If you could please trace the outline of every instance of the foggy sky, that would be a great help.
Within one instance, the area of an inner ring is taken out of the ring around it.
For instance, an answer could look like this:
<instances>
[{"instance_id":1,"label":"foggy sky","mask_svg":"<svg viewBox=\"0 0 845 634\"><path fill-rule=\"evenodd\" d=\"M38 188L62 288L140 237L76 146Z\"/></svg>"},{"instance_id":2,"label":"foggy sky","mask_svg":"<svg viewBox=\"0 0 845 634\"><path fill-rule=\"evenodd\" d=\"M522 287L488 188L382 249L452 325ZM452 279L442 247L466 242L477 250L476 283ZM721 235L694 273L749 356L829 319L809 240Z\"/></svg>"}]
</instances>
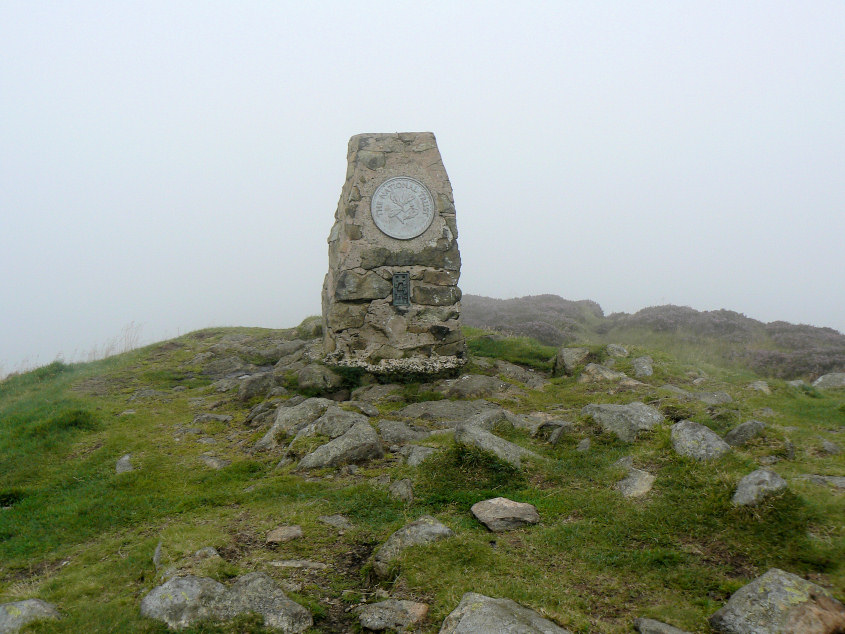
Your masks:
<instances>
[{"instance_id":1,"label":"foggy sky","mask_svg":"<svg viewBox=\"0 0 845 634\"><path fill-rule=\"evenodd\" d=\"M326 241L345 175L347 139L361 132L434 131L454 189L463 264L461 290L501 298L543 293L599 301L606 313L674 302L703 310L728 308L763 321L784 320L845 330L845 3L835 2L300 2L47 2L2 0L0 11L0 361L4 369L83 357L134 321L145 343L216 325L287 327L320 310L320 289L328 264Z\"/></svg>"}]
</instances>

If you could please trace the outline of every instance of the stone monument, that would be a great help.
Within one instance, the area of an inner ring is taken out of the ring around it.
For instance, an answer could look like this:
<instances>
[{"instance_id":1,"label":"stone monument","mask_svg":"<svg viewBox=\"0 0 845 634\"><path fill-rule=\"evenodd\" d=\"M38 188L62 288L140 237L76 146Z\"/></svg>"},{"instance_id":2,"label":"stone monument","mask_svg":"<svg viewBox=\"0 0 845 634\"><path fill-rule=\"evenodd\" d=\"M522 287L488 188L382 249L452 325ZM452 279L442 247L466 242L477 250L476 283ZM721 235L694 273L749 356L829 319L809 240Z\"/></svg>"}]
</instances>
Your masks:
<instances>
[{"instance_id":1,"label":"stone monument","mask_svg":"<svg viewBox=\"0 0 845 634\"><path fill-rule=\"evenodd\" d=\"M378 374L401 373L435 374L458 368L466 362L466 346L460 326L460 255L452 189L432 132L415 133L361 134L349 139L347 172L329 239L329 268L322 291L322 301L325 361L330 365L362 368Z\"/></svg>"}]
</instances>

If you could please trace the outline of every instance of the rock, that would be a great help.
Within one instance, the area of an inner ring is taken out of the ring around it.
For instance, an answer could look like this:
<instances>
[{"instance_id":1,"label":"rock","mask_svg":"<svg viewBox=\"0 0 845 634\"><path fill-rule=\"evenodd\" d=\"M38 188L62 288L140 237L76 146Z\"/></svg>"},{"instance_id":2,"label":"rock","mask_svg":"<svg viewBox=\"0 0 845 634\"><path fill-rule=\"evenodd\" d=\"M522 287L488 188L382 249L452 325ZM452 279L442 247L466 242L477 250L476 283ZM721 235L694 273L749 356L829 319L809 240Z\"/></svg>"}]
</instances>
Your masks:
<instances>
[{"instance_id":1,"label":"rock","mask_svg":"<svg viewBox=\"0 0 845 634\"><path fill-rule=\"evenodd\" d=\"M731 403L733 400L731 396L725 392L700 392L693 394L693 397L702 402L708 405L717 405Z\"/></svg>"},{"instance_id":2,"label":"rock","mask_svg":"<svg viewBox=\"0 0 845 634\"><path fill-rule=\"evenodd\" d=\"M690 457L700 461L708 461L717 459L730 451L730 446L714 432L705 426L686 419L671 426L671 439L674 450L679 454Z\"/></svg>"},{"instance_id":3,"label":"rock","mask_svg":"<svg viewBox=\"0 0 845 634\"><path fill-rule=\"evenodd\" d=\"M207 560L222 559L219 553L214 547L209 546L200 549L194 553L194 558L200 561Z\"/></svg>"},{"instance_id":4,"label":"rock","mask_svg":"<svg viewBox=\"0 0 845 634\"><path fill-rule=\"evenodd\" d=\"M561 438L565 435L574 432L574 424L566 421L558 421L562 423L554 428L549 435L548 442L553 445L557 445Z\"/></svg>"},{"instance_id":5,"label":"rock","mask_svg":"<svg viewBox=\"0 0 845 634\"><path fill-rule=\"evenodd\" d=\"M276 386L276 378L273 372L266 372L250 375L240 380L237 397L239 401L244 402L248 401L255 397L266 393L272 388Z\"/></svg>"},{"instance_id":6,"label":"rock","mask_svg":"<svg viewBox=\"0 0 845 634\"><path fill-rule=\"evenodd\" d=\"M629 498L640 497L646 495L652 488L656 477L645 471L631 467L629 467L627 477L617 483L614 488L620 492L624 497Z\"/></svg>"},{"instance_id":7,"label":"rock","mask_svg":"<svg viewBox=\"0 0 845 634\"><path fill-rule=\"evenodd\" d=\"M845 373L840 372L838 373L832 373L826 374L813 381L812 386L818 389L826 389L845 388Z\"/></svg>"},{"instance_id":8,"label":"rock","mask_svg":"<svg viewBox=\"0 0 845 634\"><path fill-rule=\"evenodd\" d=\"M395 413L398 417L420 419L434 422L439 421L463 421L483 411L501 409L501 407L485 400L478 399L470 401L460 400L455 401L449 400L425 401L409 405Z\"/></svg>"},{"instance_id":9,"label":"rock","mask_svg":"<svg viewBox=\"0 0 845 634\"><path fill-rule=\"evenodd\" d=\"M420 624L427 616L428 608L426 604L405 600L390 599L378 603L361 606L355 609L358 614L361 627L367 630L377 631L390 630L402 631Z\"/></svg>"},{"instance_id":10,"label":"rock","mask_svg":"<svg viewBox=\"0 0 845 634\"><path fill-rule=\"evenodd\" d=\"M735 506L753 506L758 504L761 500L770 495L777 493L786 489L787 485L786 481L777 474L767 469L759 469L742 478L739 482L731 503Z\"/></svg>"},{"instance_id":11,"label":"rock","mask_svg":"<svg viewBox=\"0 0 845 634\"><path fill-rule=\"evenodd\" d=\"M503 598L494 598L475 593L469 592L464 594L459 604L445 619L438 634L570 634L570 632L542 617L536 612L520 605L512 600Z\"/></svg>"},{"instance_id":12,"label":"rock","mask_svg":"<svg viewBox=\"0 0 845 634\"><path fill-rule=\"evenodd\" d=\"M313 625L312 616L307 609L288 598L269 576L261 572L253 572L237 578L217 602L216 610L226 621L238 615L250 612L260 614L263 618L265 627L278 629L285 633L297 633L305 631Z\"/></svg>"},{"instance_id":13,"label":"rock","mask_svg":"<svg viewBox=\"0 0 845 634\"><path fill-rule=\"evenodd\" d=\"M394 498L402 501L408 504L412 503L414 498L412 481L406 478L392 483L389 487L389 494Z\"/></svg>"},{"instance_id":14,"label":"rock","mask_svg":"<svg viewBox=\"0 0 845 634\"><path fill-rule=\"evenodd\" d=\"M663 415L655 408L640 402L633 402L625 405L607 404L593 404L585 406L581 411L582 415L589 415L601 426L604 431L613 433L624 442L634 442L640 431L649 431L664 420Z\"/></svg>"},{"instance_id":15,"label":"rock","mask_svg":"<svg viewBox=\"0 0 845 634\"><path fill-rule=\"evenodd\" d=\"M651 357L646 355L633 359L632 366L634 373L634 377L641 378L653 375L653 361Z\"/></svg>"},{"instance_id":16,"label":"rock","mask_svg":"<svg viewBox=\"0 0 845 634\"><path fill-rule=\"evenodd\" d=\"M644 618L637 618L634 622L634 628L641 634L689 634L688 632L664 623L652 619Z\"/></svg>"},{"instance_id":17,"label":"rock","mask_svg":"<svg viewBox=\"0 0 845 634\"><path fill-rule=\"evenodd\" d=\"M135 469L131 463L131 454L124 454L117 462L115 468L115 473L120 474L133 471Z\"/></svg>"},{"instance_id":18,"label":"rock","mask_svg":"<svg viewBox=\"0 0 845 634\"><path fill-rule=\"evenodd\" d=\"M821 439L822 449L823 452L829 455L837 455L842 453L842 448L837 444L832 442L825 439Z\"/></svg>"},{"instance_id":19,"label":"rock","mask_svg":"<svg viewBox=\"0 0 845 634\"><path fill-rule=\"evenodd\" d=\"M319 516L316 520L329 526L336 528L342 531L354 528L354 526L345 516L339 514L324 516Z\"/></svg>"},{"instance_id":20,"label":"rock","mask_svg":"<svg viewBox=\"0 0 845 634\"><path fill-rule=\"evenodd\" d=\"M773 567L764 574L735 592L725 606L712 615L709 620L710 626L717 632L725 634L773 634L777 633L834 634L845 630L845 607L823 588L798 576Z\"/></svg>"},{"instance_id":21,"label":"rock","mask_svg":"<svg viewBox=\"0 0 845 634\"><path fill-rule=\"evenodd\" d=\"M172 629L180 629L186 627L199 620L219 618L217 603L227 591L223 585L209 578L190 576L176 577L155 588L142 599L140 609L142 616L165 622Z\"/></svg>"},{"instance_id":22,"label":"rock","mask_svg":"<svg viewBox=\"0 0 845 634\"><path fill-rule=\"evenodd\" d=\"M553 372L555 376L559 376L563 374L572 375L577 367L586 360L590 353L589 349L585 348L573 348L561 347L557 352L554 363L554 368Z\"/></svg>"},{"instance_id":23,"label":"rock","mask_svg":"<svg viewBox=\"0 0 845 634\"><path fill-rule=\"evenodd\" d=\"M759 380L753 382L748 385L748 389L755 390L767 395L771 395L771 390L767 382L763 380Z\"/></svg>"},{"instance_id":24,"label":"rock","mask_svg":"<svg viewBox=\"0 0 845 634\"><path fill-rule=\"evenodd\" d=\"M351 393L354 400L372 403L385 398L400 390L401 386L397 384L371 384L356 389Z\"/></svg>"},{"instance_id":25,"label":"rock","mask_svg":"<svg viewBox=\"0 0 845 634\"><path fill-rule=\"evenodd\" d=\"M491 452L501 459L518 468L521 468L521 459L525 457L540 459L539 455L477 427L465 425L460 425L455 432L455 443L473 446L484 451Z\"/></svg>"},{"instance_id":26,"label":"rock","mask_svg":"<svg viewBox=\"0 0 845 634\"><path fill-rule=\"evenodd\" d=\"M14 634L28 624L40 620L59 620L61 616L54 605L39 599L29 599L20 601L0 604L0 634Z\"/></svg>"},{"instance_id":27,"label":"rock","mask_svg":"<svg viewBox=\"0 0 845 634\"><path fill-rule=\"evenodd\" d=\"M347 411L333 405L328 408L322 416L315 421L312 425L308 425L300 429L296 436L319 434L333 439L341 436L351 429L357 423L368 423L368 418L364 415L360 413Z\"/></svg>"},{"instance_id":28,"label":"rock","mask_svg":"<svg viewBox=\"0 0 845 634\"><path fill-rule=\"evenodd\" d=\"M366 416L371 417L378 416L380 412L377 407L376 407L370 403L365 402L361 402L352 400L344 402L343 404L353 408Z\"/></svg>"},{"instance_id":29,"label":"rock","mask_svg":"<svg viewBox=\"0 0 845 634\"><path fill-rule=\"evenodd\" d=\"M465 425L478 427L490 431L500 427L509 428L525 429L533 434L544 422L538 419L533 419L515 414L505 409L494 409L492 410L486 410L474 415L465 421Z\"/></svg>"},{"instance_id":30,"label":"rock","mask_svg":"<svg viewBox=\"0 0 845 634\"><path fill-rule=\"evenodd\" d=\"M293 560L279 560L266 562L271 566L281 568L288 568L310 570L324 570L328 568L327 564L320 562L308 560L295 559Z\"/></svg>"},{"instance_id":31,"label":"rock","mask_svg":"<svg viewBox=\"0 0 845 634\"><path fill-rule=\"evenodd\" d=\"M431 543L440 540L452 537L456 534L432 516L424 515L417 520L406 525L392 534L387 540L375 553L373 559L373 568L377 575L383 578L389 575L391 562L401 555L404 550L412 546Z\"/></svg>"},{"instance_id":32,"label":"rock","mask_svg":"<svg viewBox=\"0 0 845 634\"><path fill-rule=\"evenodd\" d=\"M280 439L288 435L296 433L302 428L320 418L328 408L335 405L332 400L320 398L309 398L291 407L279 407L273 424L264 437L255 444L253 451L269 450L277 447Z\"/></svg>"},{"instance_id":33,"label":"rock","mask_svg":"<svg viewBox=\"0 0 845 634\"><path fill-rule=\"evenodd\" d=\"M584 369L576 381L583 383L601 381L617 381L628 378L624 373L612 370L609 368L600 364L590 363Z\"/></svg>"},{"instance_id":34,"label":"rock","mask_svg":"<svg viewBox=\"0 0 845 634\"><path fill-rule=\"evenodd\" d=\"M209 413L203 413L195 416L192 424L202 424L210 422L216 422L229 423L234 419L231 415L225 415Z\"/></svg>"},{"instance_id":35,"label":"rock","mask_svg":"<svg viewBox=\"0 0 845 634\"><path fill-rule=\"evenodd\" d=\"M265 544L270 545L275 545L288 542L303 537L303 532L301 526L297 525L292 525L288 526L280 526L268 532L265 540Z\"/></svg>"},{"instance_id":36,"label":"rock","mask_svg":"<svg viewBox=\"0 0 845 634\"><path fill-rule=\"evenodd\" d=\"M420 440L429 436L429 431L400 421L386 419L378 422L378 429L383 441L388 445L403 444L416 440Z\"/></svg>"},{"instance_id":37,"label":"rock","mask_svg":"<svg viewBox=\"0 0 845 634\"><path fill-rule=\"evenodd\" d=\"M803 380L799 379L797 380L793 380L787 381L787 385L794 388L801 388L805 386L806 386L806 384Z\"/></svg>"},{"instance_id":38,"label":"rock","mask_svg":"<svg viewBox=\"0 0 845 634\"><path fill-rule=\"evenodd\" d=\"M471 399L495 395L508 388L509 384L496 377L474 374L467 374L453 380L446 381L444 385L439 391L449 398Z\"/></svg>"},{"instance_id":39,"label":"rock","mask_svg":"<svg viewBox=\"0 0 845 634\"><path fill-rule=\"evenodd\" d=\"M576 451L583 453L589 451L591 444L591 440L588 438L580 440L576 447Z\"/></svg>"},{"instance_id":40,"label":"rock","mask_svg":"<svg viewBox=\"0 0 845 634\"><path fill-rule=\"evenodd\" d=\"M381 458L384 454L377 434L368 422L363 421L354 424L345 434L321 446L303 458L299 465L299 469L312 469L326 467L334 467L346 464L353 464L376 458Z\"/></svg>"},{"instance_id":41,"label":"rock","mask_svg":"<svg viewBox=\"0 0 845 634\"><path fill-rule=\"evenodd\" d=\"M750 420L741 424L727 433L725 437L727 444L733 447L741 446L758 436L764 431L765 425L762 421Z\"/></svg>"},{"instance_id":42,"label":"rock","mask_svg":"<svg viewBox=\"0 0 845 634\"><path fill-rule=\"evenodd\" d=\"M812 474L804 474L796 477L802 479L809 480L815 484L822 485L829 485L839 489L845 489L845 476L827 476Z\"/></svg>"},{"instance_id":43,"label":"rock","mask_svg":"<svg viewBox=\"0 0 845 634\"><path fill-rule=\"evenodd\" d=\"M411 445L407 447L403 447L400 453L405 456L407 464L412 467L418 466L424 461L432 455L440 452L440 450L435 448L424 446Z\"/></svg>"},{"instance_id":44,"label":"rock","mask_svg":"<svg viewBox=\"0 0 845 634\"><path fill-rule=\"evenodd\" d=\"M229 378L238 375L248 374L256 367L246 363L239 356L231 356L220 359L217 359L206 364L202 371L204 374L216 379Z\"/></svg>"},{"instance_id":45,"label":"rock","mask_svg":"<svg viewBox=\"0 0 845 634\"><path fill-rule=\"evenodd\" d=\"M305 391L315 391L321 393L331 392L340 389L343 383L343 379L340 375L323 365L315 363L311 363L297 372L298 389Z\"/></svg>"},{"instance_id":46,"label":"rock","mask_svg":"<svg viewBox=\"0 0 845 634\"><path fill-rule=\"evenodd\" d=\"M163 543L160 539L155 549L152 557L152 561L157 572L161 568L162 562L162 551Z\"/></svg>"},{"instance_id":47,"label":"rock","mask_svg":"<svg viewBox=\"0 0 845 634\"><path fill-rule=\"evenodd\" d=\"M205 465L212 469L217 470L223 469L231 464L231 461L224 459L219 458L209 454L202 454L199 458Z\"/></svg>"},{"instance_id":48,"label":"rock","mask_svg":"<svg viewBox=\"0 0 845 634\"><path fill-rule=\"evenodd\" d=\"M472 514L492 532L502 532L519 528L527 524L537 524L541 520L535 506L527 503L519 503L503 497L499 497L475 503L471 508Z\"/></svg>"},{"instance_id":49,"label":"rock","mask_svg":"<svg viewBox=\"0 0 845 634\"><path fill-rule=\"evenodd\" d=\"M495 368L497 372L506 377L515 380L524 384L531 389L541 389L548 384L546 378L531 369L527 369L504 360L495 360Z\"/></svg>"},{"instance_id":50,"label":"rock","mask_svg":"<svg viewBox=\"0 0 845 634\"><path fill-rule=\"evenodd\" d=\"M693 394L688 391L673 385L666 384L659 387L658 390L662 392L666 392L670 393L677 398L684 400L688 400L694 398Z\"/></svg>"},{"instance_id":51,"label":"rock","mask_svg":"<svg viewBox=\"0 0 845 634\"><path fill-rule=\"evenodd\" d=\"M607 355L614 358L622 358L627 357L629 353L625 347L621 345L617 344L609 344L606 348Z\"/></svg>"}]
</instances>

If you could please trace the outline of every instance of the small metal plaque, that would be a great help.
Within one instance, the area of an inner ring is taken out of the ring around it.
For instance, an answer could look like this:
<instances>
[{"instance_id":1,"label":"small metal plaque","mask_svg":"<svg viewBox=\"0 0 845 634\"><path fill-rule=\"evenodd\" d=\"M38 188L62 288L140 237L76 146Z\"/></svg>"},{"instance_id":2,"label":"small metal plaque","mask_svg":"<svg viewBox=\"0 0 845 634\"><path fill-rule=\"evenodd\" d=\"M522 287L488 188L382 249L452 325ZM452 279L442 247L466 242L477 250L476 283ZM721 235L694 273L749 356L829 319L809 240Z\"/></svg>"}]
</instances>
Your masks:
<instances>
[{"instance_id":1,"label":"small metal plaque","mask_svg":"<svg viewBox=\"0 0 845 634\"><path fill-rule=\"evenodd\" d=\"M404 273L393 273L393 300L392 304L395 306L410 306L410 274L406 272Z\"/></svg>"},{"instance_id":2,"label":"small metal plaque","mask_svg":"<svg viewBox=\"0 0 845 634\"><path fill-rule=\"evenodd\" d=\"M384 234L397 239L411 239L420 235L428 229L432 222L435 208L433 198L427 187L421 182L409 177L400 176L387 179L376 189L371 201L371 214L375 224Z\"/></svg>"}]
</instances>

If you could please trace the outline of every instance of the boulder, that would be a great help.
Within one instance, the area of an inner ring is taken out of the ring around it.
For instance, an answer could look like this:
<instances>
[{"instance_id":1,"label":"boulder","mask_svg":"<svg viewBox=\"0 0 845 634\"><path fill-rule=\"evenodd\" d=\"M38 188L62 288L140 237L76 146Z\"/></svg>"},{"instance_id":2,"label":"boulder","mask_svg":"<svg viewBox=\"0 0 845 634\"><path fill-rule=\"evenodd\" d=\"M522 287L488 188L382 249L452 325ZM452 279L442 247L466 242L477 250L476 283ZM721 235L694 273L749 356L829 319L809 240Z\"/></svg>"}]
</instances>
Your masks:
<instances>
[{"instance_id":1,"label":"boulder","mask_svg":"<svg viewBox=\"0 0 845 634\"><path fill-rule=\"evenodd\" d=\"M325 410L323 415L311 424L301 428L297 435L299 437L306 435L320 434L333 439L343 435L357 423L367 423L368 419L365 415L357 412L352 412L344 410L339 407L333 405Z\"/></svg>"},{"instance_id":2,"label":"boulder","mask_svg":"<svg viewBox=\"0 0 845 634\"><path fill-rule=\"evenodd\" d=\"M838 373L830 373L821 376L812 383L812 386L818 389L824 389L845 388L845 373L840 372Z\"/></svg>"},{"instance_id":3,"label":"boulder","mask_svg":"<svg viewBox=\"0 0 845 634\"><path fill-rule=\"evenodd\" d=\"M674 450L679 454L690 457L700 461L708 461L717 459L730 451L730 446L715 433L707 427L689 420L683 420L671 426L671 439Z\"/></svg>"},{"instance_id":4,"label":"boulder","mask_svg":"<svg viewBox=\"0 0 845 634\"><path fill-rule=\"evenodd\" d=\"M492 410L486 410L474 415L465 421L465 424L479 427L488 431L491 431L501 426L505 428L514 428L527 430L533 434L544 422L541 420L518 415L504 409L494 409Z\"/></svg>"},{"instance_id":5,"label":"boulder","mask_svg":"<svg viewBox=\"0 0 845 634\"><path fill-rule=\"evenodd\" d=\"M475 374L466 374L452 380L446 381L439 391L449 398L471 399L495 395L507 389L510 385L497 377Z\"/></svg>"},{"instance_id":6,"label":"boulder","mask_svg":"<svg viewBox=\"0 0 845 634\"><path fill-rule=\"evenodd\" d=\"M440 540L452 537L456 534L432 516L424 515L417 520L406 525L392 534L387 540L375 553L373 559L373 569L378 576L383 578L388 576L390 571L390 564L406 549L412 546L431 543Z\"/></svg>"},{"instance_id":7,"label":"boulder","mask_svg":"<svg viewBox=\"0 0 845 634\"><path fill-rule=\"evenodd\" d=\"M703 403L710 405L718 405L731 403L733 400L731 396L725 392L720 392L703 392L693 393L693 397Z\"/></svg>"},{"instance_id":8,"label":"boulder","mask_svg":"<svg viewBox=\"0 0 845 634\"><path fill-rule=\"evenodd\" d=\"M764 574L735 592L725 606L711 616L709 620L710 626L717 632L725 634L778 634L782 633L829 634L845 631L845 607L823 588L798 576L773 567Z\"/></svg>"},{"instance_id":9,"label":"boulder","mask_svg":"<svg viewBox=\"0 0 845 634\"><path fill-rule=\"evenodd\" d=\"M602 381L618 381L629 378L624 373L613 370L603 365L590 363L584 369L578 378L578 382L583 383Z\"/></svg>"},{"instance_id":10,"label":"boulder","mask_svg":"<svg viewBox=\"0 0 845 634\"><path fill-rule=\"evenodd\" d=\"M360 624L363 629L372 631L395 630L400 632L419 625L426 617L428 613L428 605L421 603L405 600L389 599L378 603L361 606L355 609L358 614Z\"/></svg>"},{"instance_id":11,"label":"boulder","mask_svg":"<svg viewBox=\"0 0 845 634\"><path fill-rule=\"evenodd\" d=\"M412 481L406 478L390 484L388 489L390 496L408 504L412 503L414 498Z\"/></svg>"},{"instance_id":12,"label":"boulder","mask_svg":"<svg viewBox=\"0 0 845 634\"><path fill-rule=\"evenodd\" d=\"M653 361L651 357L646 355L633 359L632 366L635 377L641 378L653 375Z\"/></svg>"},{"instance_id":13,"label":"boulder","mask_svg":"<svg viewBox=\"0 0 845 634\"><path fill-rule=\"evenodd\" d=\"M576 347L572 348L562 347L557 352L554 363L554 375L558 376L563 374L572 375L577 367L585 361L590 353L589 349Z\"/></svg>"},{"instance_id":14,"label":"boulder","mask_svg":"<svg viewBox=\"0 0 845 634\"><path fill-rule=\"evenodd\" d=\"M133 471L134 468L131 462L131 454L125 454L116 462L115 473L120 474Z\"/></svg>"},{"instance_id":15,"label":"boulder","mask_svg":"<svg viewBox=\"0 0 845 634\"><path fill-rule=\"evenodd\" d=\"M591 442L590 438L585 438L578 442L575 450L581 453L585 453L589 450L591 446Z\"/></svg>"},{"instance_id":16,"label":"boulder","mask_svg":"<svg viewBox=\"0 0 845 634\"><path fill-rule=\"evenodd\" d=\"M315 391L321 393L333 392L339 389L343 383L343 379L340 375L323 365L316 363L310 363L297 372L298 389L305 391Z\"/></svg>"},{"instance_id":17,"label":"boulder","mask_svg":"<svg viewBox=\"0 0 845 634\"><path fill-rule=\"evenodd\" d=\"M757 504L766 497L787 489L787 484L785 480L777 474L767 469L759 469L742 478L739 482L731 503L736 506L753 506Z\"/></svg>"},{"instance_id":18,"label":"boulder","mask_svg":"<svg viewBox=\"0 0 845 634\"><path fill-rule=\"evenodd\" d=\"M0 604L0 634L14 634L30 623L40 620L56 620L61 618L55 606L40 599L29 599L20 601Z\"/></svg>"},{"instance_id":19,"label":"boulder","mask_svg":"<svg viewBox=\"0 0 845 634\"><path fill-rule=\"evenodd\" d=\"M175 577L155 588L142 599L140 609L142 616L164 622L170 629L179 629L187 627L198 620L220 618L216 605L225 593L227 588L213 579L190 575L182 577Z\"/></svg>"},{"instance_id":20,"label":"boulder","mask_svg":"<svg viewBox=\"0 0 845 634\"><path fill-rule=\"evenodd\" d=\"M222 459L207 453L200 455L199 459L208 467L214 470L218 470L222 469L231 464L231 460Z\"/></svg>"},{"instance_id":21,"label":"boulder","mask_svg":"<svg viewBox=\"0 0 845 634\"><path fill-rule=\"evenodd\" d=\"M656 477L643 470L637 469L633 467L629 467L627 476L622 480L616 483L614 488L620 492L624 497L629 498L640 497L646 495L652 488Z\"/></svg>"},{"instance_id":22,"label":"boulder","mask_svg":"<svg viewBox=\"0 0 845 634\"><path fill-rule=\"evenodd\" d=\"M384 454L377 434L368 422L362 421L355 424L344 434L319 447L304 457L299 464L299 469L312 469L326 467L333 467L357 463L376 458L381 458Z\"/></svg>"},{"instance_id":23,"label":"boulder","mask_svg":"<svg viewBox=\"0 0 845 634\"><path fill-rule=\"evenodd\" d=\"M527 503L519 503L503 497L499 497L475 503L471 508L472 514L492 532L502 532L519 528L527 524L537 524L541 520L535 506Z\"/></svg>"},{"instance_id":24,"label":"boulder","mask_svg":"<svg viewBox=\"0 0 845 634\"><path fill-rule=\"evenodd\" d=\"M267 450L276 448L283 437L297 432L302 428L320 418L328 408L335 405L334 401L321 398L309 398L291 407L279 407L276 413L275 420L265 436L254 445L253 451Z\"/></svg>"},{"instance_id":25,"label":"boulder","mask_svg":"<svg viewBox=\"0 0 845 634\"><path fill-rule=\"evenodd\" d=\"M303 532L301 526L297 525L287 525L283 526L280 526L268 532L265 540L265 544L274 546L279 544L288 542L303 537Z\"/></svg>"},{"instance_id":26,"label":"boulder","mask_svg":"<svg viewBox=\"0 0 845 634\"><path fill-rule=\"evenodd\" d=\"M356 400L371 403L386 398L402 388L397 384L377 384L363 386L356 389L352 392L352 398Z\"/></svg>"},{"instance_id":27,"label":"boulder","mask_svg":"<svg viewBox=\"0 0 845 634\"><path fill-rule=\"evenodd\" d=\"M240 380L237 397L239 401L244 402L248 401L257 396L265 394L271 389L276 386L276 377L273 372L267 372L259 373L250 375Z\"/></svg>"},{"instance_id":28,"label":"boulder","mask_svg":"<svg viewBox=\"0 0 845 634\"><path fill-rule=\"evenodd\" d=\"M539 455L501 438L489 432L477 427L469 425L460 425L455 432L455 443L469 445L494 454L501 459L518 468L521 468L521 459L527 457L541 459Z\"/></svg>"},{"instance_id":29,"label":"boulder","mask_svg":"<svg viewBox=\"0 0 845 634\"><path fill-rule=\"evenodd\" d=\"M733 447L741 446L758 436L764 431L765 425L762 421L750 420L741 424L727 433L725 437L727 444Z\"/></svg>"},{"instance_id":30,"label":"boulder","mask_svg":"<svg viewBox=\"0 0 845 634\"><path fill-rule=\"evenodd\" d=\"M763 380L759 380L753 382L748 385L748 389L758 391L766 395L771 395L771 390L767 382Z\"/></svg>"},{"instance_id":31,"label":"boulder","mask_svg":"<svg viewBox=\"0 0 845 634\"><path fill-rule=\"evenodd\" d=\"M447 400L425 401L411 404L395 413L395 415L404 418L415 418L434 422L439 421L463 421L485 410L501 409L500 406L481 399L469 401L463 400Z\"/></svg>"},{"instance_id":32,"label":"boulder","mask_svg":"<svg viewBox=\"0 0 845 634\"><path fill-rule=\"evenodd\" d=\"M524 607L510 599L502 598L495 598L475 593L469 592L464 594L459 604L445 619L438 634L571 634L567 631L551 621L542 617L536 612Z\"/></svg>"},{"instance_id":33,"label":"boulder","mask_svg":"<svg viewBox=\"0 0 845 634\"><path fill-rule=\"evenodd\" d=\"M410 445L401 449L400 452L406 459L407 466L415 467L420 465L424 461L433 455L440 452L441 450L435 448L424 446Z\"/></svg>"},{"instance_id":34,"label":"boulder","mask_svg":"<svg viewBox=\"0 0 845 634\"><path fill-rule=\"evenodd\" d=\"M345 516L338 514L326 516L320 516L316 519L319 522L337 529L343 531L352 529L354 526Z\"/></svg>"},{"instance_id":35,"label":"boulder","mask_svg":"<svg viewBox=\"0 0 845 634\"><path fill-rule=\"evenodd\" d=\"M607 355L613 358L624 358L628 356L628 350L624 346L617 344L608 344L606 348Z\"/></svg>"},{"instance_id":36,"label":"boulder","mask_svg":"<svg viewBox=\"0 0 845 634\"><path fill-rule=\"evenodd\" d=\"M496 360L494 365L497 372L506 377L517 381L524 384L531 389L541 389L549 383L546 378L539 373L531 369L527 369L504 360Z\"/></svg>"},{"instance_id":37,"label":"boulder","mask_svg":"<svg viewBox=\"0 0 845 634\"><path fill-rule=\"evenodd\" d=\"M195 416L192 424L203 424L211 422L215 422L228 423L234 419L231 415L227 415L208 413L203 413Z\"/></svg>"},{"instance_id":38,"label":"boulder","mask_svg":"<svg viewBox=\"0 0 845 634\"><path fill-rule=\"evenodd\" d=\"M795 380L793 380L787 381L787 385L794 388L801 388L805 386L806 386L806 384L803 380L799 379Z\"/></svg>"},{"instance_id":39,"label":"boulder","mask_svg":"<svg viewBox=\"0 0 845 634\"><path fill-rule=\"evenodd\" d=\"M633 402L625 405L609 404L593 404L585 406L581 411L582 415L589 415L607 432L613 433L624 442L634 442L639 431L649 431L664 420L664 416L655 408L640 402Z\"/></svg>"},{"instance_id":40,"label":"boulder","mask_svg":"<svg viewBox=\"0 0 845 634\"><path fill-rule=\"evenodd\" d=\"M634 629L641 634L689 634L688 632L659 621L653 619L643 618L637 618L634 622Z\"/></svg>"},{"instance_id":41,"label":"boulder","mask_svg":"<svg viewBox=\"0 0 845 634\"><path fill-rule=\"evenodd\" d=\"M830 455L837 455L842 453L842 448L835 443L828 440L821 438L821 448L823 453Z\"/></svg>"},{"instance_id":42,"label":"boulder","mask_svg":"<svg viewBox=\"0 0 845 634\"><path fill-rule=\"evenodd\" d=\"M409 424L401 421L385 419L378 423L378 429L383 441L389 445L401 445L416 440L420 440L427 437L430 433L429 431Z\"/></svg>"}]
</instances>

